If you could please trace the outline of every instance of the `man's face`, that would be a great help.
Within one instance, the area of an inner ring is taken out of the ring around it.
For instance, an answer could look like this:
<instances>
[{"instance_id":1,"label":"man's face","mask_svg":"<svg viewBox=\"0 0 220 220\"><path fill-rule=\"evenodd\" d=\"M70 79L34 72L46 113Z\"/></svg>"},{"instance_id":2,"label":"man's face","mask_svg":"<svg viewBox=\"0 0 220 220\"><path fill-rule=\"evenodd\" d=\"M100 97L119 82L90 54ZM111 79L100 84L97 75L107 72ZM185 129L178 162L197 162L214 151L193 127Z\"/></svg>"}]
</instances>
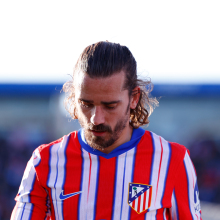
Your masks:
<instances>
[{"instance_id":1,"label":"man's face","mask_svg":"<svg viewBox=\"0 0 220 220\"><path fill-rule=\"evenodd\" d=\"M106 78L91 78L86 74L81 72L76 76L74 80L75 92L75 99L77 116L79 121L81 125L85 131L85 138L89 145L95 149L104 149L112 145L120 139L124 138L128 132L129 127L130 107L130 101L128 91L123 89L125 77L125 73L123 71Z\"/></svg>"}]
</instances>

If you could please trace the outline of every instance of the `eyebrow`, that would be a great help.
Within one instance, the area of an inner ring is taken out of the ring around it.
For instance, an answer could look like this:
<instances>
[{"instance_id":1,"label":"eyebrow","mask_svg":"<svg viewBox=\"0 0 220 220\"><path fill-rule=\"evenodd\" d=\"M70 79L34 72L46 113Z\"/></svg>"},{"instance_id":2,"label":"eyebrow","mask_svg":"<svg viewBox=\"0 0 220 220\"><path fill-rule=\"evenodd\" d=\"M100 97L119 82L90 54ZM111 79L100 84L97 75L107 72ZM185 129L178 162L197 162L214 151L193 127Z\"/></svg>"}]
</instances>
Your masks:
<instances>
[{"instance_id":1,"label":"eyebrow","mask_svg":"<svg viewBox=\"0 0 220 220\"><path fill-rule=\"evenodd\" d=\"M116 104L121 102L121 100L116 100L118 101L111 101L109 102L101 101L101 104L107 105ZM90 100L80 99L78 100L89 103L93 103L95 101Z\"/></svg>"},{"instance_id":2,"label":"eyebrow","mask_svg":"<svg viewBox=\"0 0 220 220\"><path fill-rule=\"evenodd\" d=\"M116 104L122 101L118 100L117 101L105 102L102 101L101 103L107 105Z\"/></svg>"}]
</instances>

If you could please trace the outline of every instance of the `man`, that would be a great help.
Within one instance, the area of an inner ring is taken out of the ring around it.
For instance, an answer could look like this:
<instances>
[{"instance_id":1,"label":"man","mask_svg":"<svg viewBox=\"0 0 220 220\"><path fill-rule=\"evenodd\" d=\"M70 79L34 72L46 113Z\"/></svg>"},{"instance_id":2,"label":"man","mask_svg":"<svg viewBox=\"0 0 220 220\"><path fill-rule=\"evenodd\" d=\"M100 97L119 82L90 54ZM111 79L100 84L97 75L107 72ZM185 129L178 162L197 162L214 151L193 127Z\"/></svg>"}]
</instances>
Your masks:
<instances>
[{"instance_id":1,"label":"man","mask_svg":"<svg viewBox=\"0 0 220 220\"><path fill-rule=\"evenodd\" d=\"M63 88L66 93L66 107L73 119L78 119L83 129L71 133L52 143L38 147L34 152L26 168L18 194L16 198L17 203L12 214L12 219L29 219L33 220L50 219L73 219L88 220L95 219L99 220L110 219L116 220L135 219L141 220L166 219L201 219L200 206L198 196L198 190L195 171L186 148L176 143L171 143L151 132L143 130L140 126L149 123L148 116L153 111L153 106L158 104L157 100L148 97L152 87L150 82L145 82L137 79L136 62L133 56L127 47L108 42L99 42L87 47L80 56L75 67L72 81L66 83Z\"/></svg>"}]
</instances>

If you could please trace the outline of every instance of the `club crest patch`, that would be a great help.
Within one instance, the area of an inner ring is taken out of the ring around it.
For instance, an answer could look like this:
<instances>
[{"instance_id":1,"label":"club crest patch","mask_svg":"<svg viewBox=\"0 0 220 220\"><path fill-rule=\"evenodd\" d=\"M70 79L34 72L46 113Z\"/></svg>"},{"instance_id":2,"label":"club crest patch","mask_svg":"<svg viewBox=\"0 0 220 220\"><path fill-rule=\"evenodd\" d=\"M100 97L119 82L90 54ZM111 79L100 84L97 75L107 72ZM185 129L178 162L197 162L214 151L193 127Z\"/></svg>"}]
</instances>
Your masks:
<instances>
[{"instance_id":1,"label":"club crest patch","mask_svg":"<svg viewBox=\"0 0 220 220\"><path fill-rule=\"evenodd\" d=\"M129 185L128 190L129 188L128 197L128 202L129 206L133 209L139 214L145 211L149 208L151 204L152 192L152 186L150 185L135 183L129 183Z\"/></svg>"}]
</instances>

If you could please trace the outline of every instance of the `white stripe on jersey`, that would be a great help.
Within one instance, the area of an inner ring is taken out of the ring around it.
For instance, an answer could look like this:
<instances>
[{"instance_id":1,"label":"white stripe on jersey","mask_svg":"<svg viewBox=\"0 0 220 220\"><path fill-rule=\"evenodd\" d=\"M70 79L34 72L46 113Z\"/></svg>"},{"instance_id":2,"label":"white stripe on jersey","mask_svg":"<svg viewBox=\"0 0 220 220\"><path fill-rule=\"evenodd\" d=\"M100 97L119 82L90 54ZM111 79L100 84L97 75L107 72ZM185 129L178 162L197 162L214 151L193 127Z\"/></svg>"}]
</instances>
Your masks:
<instances>
[{"instance_id":1,"label":"white stripe on jersey","mask_svg":"<svg viewBox=\"0 0 220 220\"><path fill-rule=\"evenodd\" d=\"M121 206L117 204L121 204L122 197L123 181L123 177L125 161L125 153L124 153L120 155L119 155L117 159L117 169L116 183L115 193L114 200L114 208L113 219L116 220L120 220L121 218L120 219L121 210Z\"/></svg>"},{"instance_id":2,"label":"white stripe on jersey","mask_svg":"<svg viewBox=\"0 0 220 220\"><path fill-rule=\"evenodd\" d=\"M178 209L177 211L176 200L175 193L173 190L172 196L172 200L171 201L172 205L170 209L170 213L172 217L172 220L179 220L177 219L177 215Z\"/></svg>"},{"instance_id":3,"label":"white stripe on jersey","mask_svg":"<svg viewBox=\"0 0 220 220\"><path fill-rule=\"evenodd\" d=\"M30 203L19 203L18 207L17 208L16 215L14 219L15 220L24 220L29 219L32 213L33 205Z\"/></svg>"},{"instance_id":4,"label":"white stripe on jersey","mask_svg":"<svg viewBox=\"0 0 220 220\"><path fill-rule=\"evenodd\" d=\"M140 208L140 212L144 211L143 210L144 196L145 193L142 193L141 196ZM148 189L147 191L149 191Z\"/></svg>"},{"instance_id":5,"label":"white stripe on jersey","mask_svg":"<svg viewBox=\"0 0 220 220\"><path fill-rule=\"evenodd\" d=\"M149 190L147 190L146 193L146 197L145 210L148 208L149 202L148 204L149 198Z\"/></svg>"},{"instance_id":6,"label":"white stripe on jersey","mask_svg":"<svg viewBox=\"0 0 220 220\"><path fill-rule=\"evenodd\" d=\"M168 209L164 208L163 216L164 220L167 220L166 215L166 210Z\"/></svg>"},{"instance_id":7,"label":"white stripe on jersey","mask_svg":"<svg viewBox=\"0 0 220 220\"><path fill-rule=\"evenodd\" d=\"M47 182L48 187L52 188L51 189L52 200L54 208L56 219L61 220L63 219L63 201L60 201L59 197L62 190L63 184L65 180L65 168L66 158L65 153L68 136L64 136L61 142L53 145L50 150L50 171L49 178Z\"/></svg>"},{"instance_id":8,"label":"white stripe on jersey","mask_svg":"<svg viewBox=\"0 0 220 220\"><path fill-rule=\"evenodd\" d=\"M159 136L151 132L153 140L154 146L154 157L152 166L153 166L152 172L151 175L151 181L150 185L154 186L153 187L152 194L152 201L151 206L149 209L149 211L156 209L158 209L162 207L161 201L162 201L163 194L165 186L166 176L167 178L167 172L169 164L170 154L170 148L168 142ZM161 154L162 150L163 152L161 156ZM160 164L161 162L161 166L160 168Z\"/></svg>"},{"instance_id":9,"label":"white stripe on jersey","mask_svg":"<svg viewBox=\"0 0 220 220\"><path fill-rule=\"evenodd\" d=\"M139 196L138 198L134 200L135 204L135 210L139 209L138 208L138 206Z\"/></svg>"},{"instance_id":10,"label":"white stripe on jersey","mask_svg":"<svg viewBox=\"0 0 220 220\"><path fill-rule=\"evenodd\" d=\"M151 208L150 206L149 211L156 209L155 203L156 195L157 186L158 176L160 162L161 156L161 146L159 136L158 136L152 132L151 133L153 140L153 148L154 146L153 158L151 170L151 180L150 185L152 185L152 197Z\"/></svg>"},{"instance_id":11,"label":"white stripe on jersey","mask_svg":"<svg viewBox=\"0 0 220 220\"><path fill-rule=\"evenodd\" d=\"M62 190L63 190L63 186L65 181L65 177L66 169L65 171L66 158L65 151L68 143L69 136L64 136L64 137L61 143L60 144L60 148L58 150L58 165L59 163L57 176L56 189L56 197L59 201L60 200L59 197ZM57 205L60 215L62 218L59 218L59 220L62 220L63 218L63 201L62 202L58 202Z\"/></svg>"},{"instance_id":12,"label":"white stripe on jersey","mask_svg":"<svg viewBox=\"0 0 220 220\"><path fill-rule=\"evenodd\" d=\"M36 179L36 175L35 166L37 166L41 160L38 148L37 150L35 150L30 159L25 170L18 193L20 195L15 199L20 202L16 210L15 219L29 219L29 218L32 214L33 205L31 203L29 194L33 189L34 183Z\"/></svg>"},{"instance_id":13,"label":"white stripe on jersey","mask_svg":"<svg viewBox=\"0 0 220 220\"><path fill-rule=\"evenodd\" d=\"M189 200L189 204L193 219L197 219L195 214L194 203L194 189L196 182L196 176L194 168L190 158L187 151L186 152L184 159L184 162L186 170L188 182L188 192Z\"/></svg>"},{"instance_id":14,"label":"white stripe on jersey","mask_svg":"<svg viewBox=\"0 0 220 220\"><path fill-rule=\"evenodd\" d=\"M58 157L57 152L60 146L60 143L58 143L51 146L50 151L50 158L49 163L50 169L49 174L49 178L47 182L47 186L51 188L51 192L52 202L54 207L55 215L56 219L59 219L59 215L56 204L58 198L56 198L55 186L54 182L55 183L57 175L57 169Z\"/></svg>"},{"instance_id":15,"label":"white stripe on jersey","mask_svg":"<svg viewBox=\"0 0 220 220\"><path fill-rule=\"evenodd\" d=\"M24 211L25 207L25 204L27 203L19 203L17 208L15 218L11 220L20 220Z\"/></svg>"},{"instance_id":16,"label":"white stripe on jersey","mask_svg":"<svg viewBox=\"0 0 220 220\"><path fill-rule=\"evenodd\" d=\"M37 149L33 152L32 157L34 167L38 166L41 160L41 158L40 154L39 149Z\"/></svg>"},{"instance_id":17,"label":"white stripe on jersey","mask_svg":"<svg viewBox=\"0 0 220 220\"><path fill-rule=\"evenodd\" d=\"M30 202L30 198L29 194L33 189L33 185L36 177L36 173L35 169L33 165L33 156L32 156L28 163L23 176L19 190L19 196L17 197L17 201L24 202Z\"/></svg>"},{"instance_id":18,"label":"white stripe on jersey","mask_svg":"<svg viewBox=\"0 0 220 220\"><path fill-rule=\"evenodd\" d=\"M132 175L134 167L133 166L135 150L136 150L136 147L133 148L127 152L126 151L125 161L125 165L124 176L124 180L123 201L122 205L121 218L119 219L127 220L129 216L129 212L130 206L128 204L128 184L133 181L132 179Z\"/></svg>"},{"instance_id":19,"label":"white stripe on jersey","mask_svg":"<svg viewBox=\"0 0 220 220\"><path fill-rule=\"evenodd\" d=\"M90 183L88 199L87 208L88 206L87 215L87 219L94 219L94 210L96 209L95 205L96 201L95 202L97 192L96 189L98 183L97 181L98 177L97 179L99 165L98 156L91 154L89 155L91 155L92 167L91 165Z\"/></svg>"},{"instance_id":20,"label":"white stripe on jersey","mask_svg":"<svg viewBox=\"0 0 220 220\"><path fill-rule=\"evenodd\" d=\"M83 178L82 187L81 191L83 192L80 196L80 201L79 218L81 220L86 220L86 214L87 210L85 210L85 207L87 207L88 188L89 179L90 165L89 153L82 148L83 164Z\"/></svg>"},{"instance_id":21,"label":"white stripe on jersey","mask_svg":"<svg viewBox=\"0 0 220 220\"><path fill-rule=\"evenodd\" d=\"M145 218L145 220L156 220L156 216L157 212L156 211L158 210L153 210L151 211L146 213Z\"/></svg>"},{"instance_id":22,"label":"white stripe on jersey","mask_svg":"<svg viewBox=\"0 0 220 220\"><path fill-rule=\"evenodd\" d=\"M166 182L165 183L167 176L167 171L169 168L170 152L170 148L169 143L162 138L161 137L161 142L163 150L161 166L160 171L159 182L157 192L157 197L155 198L156 202L155 207L158 209L162 207L162 203L161 205L163 195Z\"/></svg>"}]
</instances>

